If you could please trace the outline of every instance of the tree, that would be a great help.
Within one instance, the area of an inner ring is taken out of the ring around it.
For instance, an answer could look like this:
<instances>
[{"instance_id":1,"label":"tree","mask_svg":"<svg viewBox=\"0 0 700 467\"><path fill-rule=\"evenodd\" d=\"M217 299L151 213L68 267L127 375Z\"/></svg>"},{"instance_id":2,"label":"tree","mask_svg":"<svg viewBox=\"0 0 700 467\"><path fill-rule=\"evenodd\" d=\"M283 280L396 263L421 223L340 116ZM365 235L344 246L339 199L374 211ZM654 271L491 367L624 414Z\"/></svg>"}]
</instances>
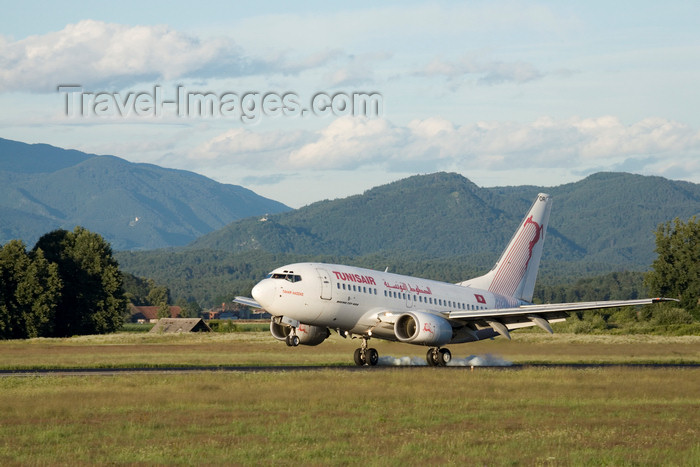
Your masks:
<instances>
[{"instance_id":1,"label":"tree","mask_svg":"<svg viewBox=\"0 0 700 467\"><path fill-rule=\"evenodd\" d=\"M147 300L150 305L155 306L159 306L164 303L166 304L170 303L170 296L168 288L164 286L157 286L152 278L147 280L150 289L147 296Z\"/></svg>"},{"instance_id":2,"label":"tree","mask_svg":"<svg viewBox=\"0 0 700 467\"><path fill-rule=\"evenodd\" d=\"M24 243L18 240L12 240L0 249L0 338L27 338L50 335L54 322L54 310L60 296L61 283L56 265L48 262L40 250L27 254Z\"/></svg>"},{"instance_id":3,"label":"tree","mask_svg":"<svg viewBox=\"0 0 700 467\"><path fill-rule=\"evenodd\" d=\"M136 276L127 272L122 271L123 285L126 299L130 303L137 306L143 306L149 304L147 297L150 289L150 286L147 280Z\"/></svg>"},{"instance_id":4,"label":"tree","mask_svg":"<svg viewBox=\"0 0 700 467\"><path fill-rule=\"evenodd\" d=\"M185 318L194 318L199 317L202 310L201 306L197 302L193 300L186 300L183 298L181 298L175 304L181 307L180 317Z\"/></svg>"},{"instance_id":5,"label":"tree","mask_svg":"<svg viewBox=\"0 0 700 467\"><path fill-rule=\"evenodd\" d=\"M700 314L700 308L698 301L700 294L700 223L696 217L692 217L686 224L677 218L672 222L659 225L656 234L656 251L659 255L652 265L652 269L645 277L645 283L653 295L670 297L680 299L682 307L698 318Z\"/></svg>"},{"instance_id":6,"label":"tree","mask_svg":"<svg viewBox=\"0 0 700 467\"><path fill-rule=\"evenodd\" d=\"M60 299L56 306L53 336L68 336L86 334L98 334L116 331L123 323L126 311L126 301L123 290L121 273L112 255L111 247L99 234L93 233L82 227L77 227L71 232L64 230L57 230L41 236L33 251L43 250L46 259L57 264L59 274L63 284Z\"/></svg>"},{"instance_id":7,"label":"tree","mask_svg":"<svg viewBox=\"0 0 700 467\"><path fill-rule=\"evenodd\" d=\"M167 303L163 302L156 306L158 306L157 316L159 319L166 318L171 318L171 312L170 307Z\"/></svg>"}]
</instances>

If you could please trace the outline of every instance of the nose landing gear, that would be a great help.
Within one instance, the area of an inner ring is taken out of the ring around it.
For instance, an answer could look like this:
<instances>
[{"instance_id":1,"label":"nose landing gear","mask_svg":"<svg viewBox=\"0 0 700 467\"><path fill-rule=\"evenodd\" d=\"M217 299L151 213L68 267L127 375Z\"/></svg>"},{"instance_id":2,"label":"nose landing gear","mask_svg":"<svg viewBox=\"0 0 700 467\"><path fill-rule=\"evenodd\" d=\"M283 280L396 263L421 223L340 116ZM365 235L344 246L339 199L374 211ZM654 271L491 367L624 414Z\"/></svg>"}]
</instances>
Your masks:
<instances>
[{"instance_id":1,"label":"nose landing gear","mask_svg":"<svg viewBox=\"0 0 700 467\"><path fill-rule=\"evenodd\" d=\"M300 339L296 334L296 329L294 328L293 327L291 333L286 336L285 341L287 346L294 347L298 346L300 343Z\"/></svg>"}]
</instances>

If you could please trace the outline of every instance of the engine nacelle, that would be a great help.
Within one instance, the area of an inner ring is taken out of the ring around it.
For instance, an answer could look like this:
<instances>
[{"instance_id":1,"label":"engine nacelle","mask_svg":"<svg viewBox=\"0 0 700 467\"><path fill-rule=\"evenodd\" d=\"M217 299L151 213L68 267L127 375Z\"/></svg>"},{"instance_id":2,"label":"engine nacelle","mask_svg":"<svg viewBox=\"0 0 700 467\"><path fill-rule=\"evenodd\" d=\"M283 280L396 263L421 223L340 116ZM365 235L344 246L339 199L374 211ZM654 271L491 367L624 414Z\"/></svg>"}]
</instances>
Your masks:
<instances>
[{"instance_id":1,"label":"engine nacelle","mask_svg":"<svg viewBox=\"0 0 700 467\"><path fill-rule=\"evenodd\" d=\"M441 346L450 342L452 338L453 332L452 327L447 320L439 316L422 312L408 312L401 315L395 323L394 328L395 335L399 341L408 343L435 346Z\"/></svg>"},{"instance_id":2,"label":"engine nacelle","mask_svg":"<svg viewBox=\"0 0 700 467\"><path fill-rule=\"evenodd\" d=\"M300 339L299 343L303 345L315 346L323 342L326 338L330 336L330 332L327 328L323 327L308 325L304 324L300 324L296 330L296 334ZM282 341L286 341L287 336L291 333L292 327L287 325L276 323L271 320L270 327L270 331L273 337Z\"/></svg>"}]
</instances>

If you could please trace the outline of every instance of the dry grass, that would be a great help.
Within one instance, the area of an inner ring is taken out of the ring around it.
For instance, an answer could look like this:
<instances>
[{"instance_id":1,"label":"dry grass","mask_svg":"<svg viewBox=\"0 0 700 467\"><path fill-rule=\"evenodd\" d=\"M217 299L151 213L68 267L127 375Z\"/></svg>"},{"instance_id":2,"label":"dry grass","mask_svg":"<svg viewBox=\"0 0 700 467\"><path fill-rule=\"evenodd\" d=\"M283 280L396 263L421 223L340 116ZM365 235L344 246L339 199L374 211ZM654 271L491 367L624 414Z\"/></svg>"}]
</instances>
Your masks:
<instances>
[{"instance_id":1,"label":"dry grass","mask_svg":"<svg viewBox=\"0 0 700 467\"><path fill-rule=\"evenodd\" d=\"M21 368L112 367L205 365L218 366L241 365L352 365L352 351L360 344L358 340L342 339L335 334L320 346L289 348L266 333L212 333L169 335L126 333L103 336L87 336L64 339L34 339L23 341L0 341L0 368L9 369ZM455 358L463 358L470 355L493 354L515 363L544 362L569 363L651 363L700 363L700 336L666 337L646 335L632 336L590 336L574 334L514 333L511 341L500 338L473 343L449 346ZM370 344L376 347L381 355L424 357L426 348L417 346L374 340Z\"/></svg>"},{"instance_id":2,"label":"dry grass","mask_svg":"<svg viewBox=\"0 0 700 467\"><path fill-rule=\"evenodd\" d=\"M413 465L417 464L560 465L700 465L699 429L696 412L700 404L700 370L640 369L612 368L585 370L559 369L528 369L522 370L406 368L350 372L338 369L268 373L215 373L76 377L0 378L0 463L5 464L148 464Z\"/></svg>"},{"instance_id":3,"label":"dry grass","mask_svg":"<svg viewBox=\"0 0 700 467\"><path fill-rule=\"evenodd\" d=\"M570 465L700 465L698 410L700 406L700 368L664 369L610 367L597 369L533 368L519 370L422 368L343 370L329 365L350 365L352 352L359 342L333 337L318 347L289 348L264 333L174 335L128 334L0 342L0 368L100 366L104 367L208 365L324 365L319 370L245 373L200 372L188 374L121 374L117 376L0 377L0 464L224 464L403 465L407 464ZM450 347L456 358L477 354L495 354L514 362L700 362L700 337L553 335L522 333L510 341L500 339ZM425 348L372 340L381 355L424 357Z\"/></svg>"}]
</instances>

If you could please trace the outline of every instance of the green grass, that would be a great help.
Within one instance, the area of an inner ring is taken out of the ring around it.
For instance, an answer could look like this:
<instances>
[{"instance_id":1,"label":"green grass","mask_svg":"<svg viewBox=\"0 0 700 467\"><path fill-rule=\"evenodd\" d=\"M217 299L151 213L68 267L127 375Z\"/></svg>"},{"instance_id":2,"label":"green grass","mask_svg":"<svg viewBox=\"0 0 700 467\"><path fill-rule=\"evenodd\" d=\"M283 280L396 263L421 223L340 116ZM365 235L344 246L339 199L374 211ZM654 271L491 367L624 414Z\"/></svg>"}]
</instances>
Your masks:
<instances>
[{"instance_id":1,"label":"green grass","mask_svg":"<svg viewBox=\"0 0 700 467\"><path fill-rule=\"evenodd\" d=\"M414 368L343 370L331 366L352 364L352 350L360 343L335 336L317 347L289 348L262 332L165 335L142 333L0 342L0 368L43 368L220 365L319 365L318 371L138 373L109 376L0 376L0 465L73 464L402 465L429 464L476 465L700 465L700 430L696 416L700 405L700 368L669 369L640 367L487 369ZM700 336L627 336L527 333L513 333L513 340L498 339L449 347L456 359L475 354L492 354L516 363L649 363L700 363ZM426 348L372 340L381 355L423 356Z\"/></svg>"},{"instance_id":2,"label":"green grass","mask_svg":"<svg viewBox=\"0 0 700 467\"><path fill-rule=\"evenodd\" d=\"M4 464L148 464L413 465L417 464L504 465L699 465L700 455L697 409L700 404L700 370L610 368L583 370L561 369L526 369L522 370L410 368L351 372L335 369L265 373L134 374L105 377L13 377L0 379L0 462Z\"/></svg>"},{"instance_id":3,"label":"green grass","mask_svg":"<svg viewBox=\"0 0 700 467\"><path fill-rule=\"evenodd\" d=\"M246 332L238 333L153 334L147 333L123 333L101 336L82 336L64 339L48 339L44 338L0 342L0 369L63 368L88 367L114 368L191 366L268 365L321 365L325 366L352 365L352 353L359 344L359 340L343 339L335 334L319 346L290 348L270 336L269 332ZM670 336L636 335L631 336L571 334L521 333L514 332L512 341L501 338L473 343L449 346L454 358L464 358L471 355L491 354L515 363L700 363L700 336ZM406 356L424 358L427 348L372 339L371 345L377 348L381 356Z\"/></svg>"}]
</instances>

